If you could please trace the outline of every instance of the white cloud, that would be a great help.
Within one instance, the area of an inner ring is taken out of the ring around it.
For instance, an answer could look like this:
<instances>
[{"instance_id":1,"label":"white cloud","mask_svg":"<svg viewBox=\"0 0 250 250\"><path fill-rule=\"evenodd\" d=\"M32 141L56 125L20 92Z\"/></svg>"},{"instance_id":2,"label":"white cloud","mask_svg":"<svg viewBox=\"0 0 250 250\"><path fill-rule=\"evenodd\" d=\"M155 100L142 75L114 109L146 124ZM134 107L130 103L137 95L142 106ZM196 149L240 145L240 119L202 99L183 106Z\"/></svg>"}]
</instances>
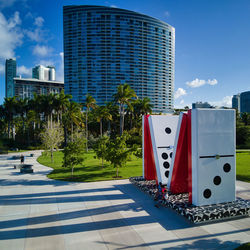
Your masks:
<instances>
[{"instance_id":1,"label":"white cloud","mask_svg":"<svg viewBox=\"0 0 250 250\"><path fill-rule=\"evenodd\" d=\"M32 69L30 68L28 68L23 65L18 67L17 68L17 74L20 75L31 76Z\"/></svg>"},{"instance_id":2,"label":"white cloud","mask_svg":"<svg viewBox=\"0 0 250 250\"><path fill-rule=\"evenodd\" d=\"M183 99L180 101L180 105L184 104L184 100Z\"/></svg>"},{"instance_id":3,"label":"white cloud","mask_svg":"<svg viewBox=\"0 0 250 250\"><path fill-rule=\"evenodd\" d=\"M211 105L219 107L225 106L223 107L230 107L231 109L232 105L232 96L227 96L223 97L223 99L219 101L209 102Z\"/></svg>"},{"instance_id":4,"label":"white cloud","mask_svg":"<svg viewBox=\"0 0 250 250\"><path fill-rule=\"evenodd\" d=\"M111 8L119 8L115 5L110 5Z\"/></svg>"},{"instance_id":5,"label":"white cloud","mask_svg":"<svg viewBox=\"0 0 250 250\"><path fill-rule=\"evenodd\" d=\"M21 45L23 36L22 31L19 26L21 24L21 20L19 16L19 12L15 12L13 16L7 20L4 15L0 12L0 62L5 60L6 58L10 58L15 56L15 51L16 47Z\"/></svg>"},{"instance_id":6,"label":"white cloud","mask_svg":"<svg viewBox=\"0 0 250 250\"><path fill-rule=\"evenodd\" d=\"M182 88L178 88L176 92L175 93L175 99L179 99L178 98L187 94L186 92L187 91Z\"/></svg>"},{"instance_id":7,"label":"white cloud","mask_svg":"<svg viewBox=\"0 0 250 250\"><path fill-rule=\"evenodd\" d=\"M42 27L44 22L44 19L40 16L36 18L35 17L35 21L34 24L39 27Z\"/></svg>"},{"instance_id":8,"label":"white cloud","mask_svg":"<svg viewBox=\"0 0 250 250\"><path fill-rule=\"evenodd\" d=\"M32 41L41 42L48 39L45 39L48 34L48 30L42 29L44 21L44 18L40 16L35 18L34 18L32 14L28 14L27 13L26 18L30 18L34 19L34 27L31 28L24 31L28 38Z\"/></svg>"},{"instance_id":9,"label":"white cloud","mask_svg":"<svg viewBox=\"0 0 250 250\"><path fill-rule=\"evenodd\" d=\"M16 11L13 16L9 19L8 28L11 29L16 27L16 26L21 24L21 20L19 14L20 13Z\"/></svg>"},{"instance_id":10,"label":"white cloud","mask_svg":"<svg viewBox=\"0 0 250 250\"><path fill-rule=\"evenodd\" d=\"M186 82L186 86L187 85L192 88L195 88L200 87L206 84L211 85L215 85L219 82L215 79L211 79L213 80L208 79L207 81L205 80L200 79L196 78L196 79L190 82Z\"/></svg>"},{"instance_id":11,"label":"white cloud","mask_svg":"<svg viewBox=\"0 0 250 250\"><path fill-rule=\"evenodd\" d=\"M170 16L170 12L169 11L165 11L164 14L167 18L168 17Z\"/></svg>"},{"instance_id":12,"label":"white cloud","mask_svg":"<svg viewBox=\"0 0 250 250\"><path fill-rule=\"evenodd\" d=\"M209 79L208 78L207 84L211 85L215 85L219 82L215 79L211 80Z\"/></svg>"},{"instance_id":13,"label":"white cloud","mask_svg":"<svg viewBox=\"0 0 250 250\"><path fill-rule=\"evenodd\" d=\"M207 82L205 80L201 80L197 78L196 79L190 82L186 82L186 84L190 87L194 88L199 87L205 84Z\"/></svg>"},{"instance_id":14,"label":"white cloud","mask_svg":"<svg viewBox=\"0 0 250 250\"><path fill-rule=\"evenodd\" d=\"M4 64L0 64L0 75L5 73L5 68Z\"/></svg>"},{"instance_id":15,"label":"white cloud","mask_svg":"<svg viewBox=\"0 0 250 250\"><path fill-rule=\"evenodd\" d=\"M40 28L36 28L35 30L25 30L25 34L33 41L39 42L42 41L43 36L42 34L42 30L41 32Z\"/></svg>"},{"instance_id":16,"label":"white cloud","mask_svg":"<svg viewBox=\"0 0 250 250\"><path fill-rule=\"evenodd\" d=\"M47 46L41 45L43 46L37 45L36 45L33 50L33 53L34 55L43 57L47 56L52 52L52 48L51 48Z\"/></svg>"}]
</instances>

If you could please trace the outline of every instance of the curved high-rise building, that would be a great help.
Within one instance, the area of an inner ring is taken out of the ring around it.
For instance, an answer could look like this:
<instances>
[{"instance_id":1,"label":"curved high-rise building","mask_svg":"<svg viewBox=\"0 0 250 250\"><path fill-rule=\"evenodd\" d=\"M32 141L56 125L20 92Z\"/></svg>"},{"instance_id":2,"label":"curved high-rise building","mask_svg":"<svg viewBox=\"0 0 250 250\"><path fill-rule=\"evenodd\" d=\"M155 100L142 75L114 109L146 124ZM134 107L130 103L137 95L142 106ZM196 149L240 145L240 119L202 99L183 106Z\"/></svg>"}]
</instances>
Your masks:
<instances>
[{"instance_id":1,"label":"curved high-rise building","mask_svg":"<svg viewBox=\"0 0 250 250\"><path fill-rule=\"evenodd\" d=\"M84 102L87 93L91 94L96 100L98 105L103 105L113 99L113 95L116 91L118 85L126 83L130 85L135 91L139 98L149 97L154 107L153 112L170 112L173 108L175 44L175 29L167 23L145 15L122 9L99 6L64 6L63 11L64 35L64 52L65 92L72 95L75 102Z\"/></svg>"}]
</instances>

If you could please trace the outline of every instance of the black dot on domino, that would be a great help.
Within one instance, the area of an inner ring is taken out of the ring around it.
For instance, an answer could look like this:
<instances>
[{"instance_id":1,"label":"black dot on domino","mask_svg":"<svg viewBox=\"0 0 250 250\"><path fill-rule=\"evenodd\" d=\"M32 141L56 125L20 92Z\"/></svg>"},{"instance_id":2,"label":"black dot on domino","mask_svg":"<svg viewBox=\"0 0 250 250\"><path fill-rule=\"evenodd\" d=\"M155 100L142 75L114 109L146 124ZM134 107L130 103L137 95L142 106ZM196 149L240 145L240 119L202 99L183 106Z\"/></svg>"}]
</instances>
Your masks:
<instances>
[{"instance_id":1,"label":"black dot on domino","mask_svg":"<svg viewBox=\"0 0 250 250\"><path fill-rule=\"evenodd\" d=\"M162 157L164 160L168 159L168 154L166 153L162 153Z\"/></svg>"},{"instance_id":2,"label":"black dot on domino","mask_svg":"<svg viewBox=\"0 0 250 250\"><path fill-rule=\"evenodd\" d=\"M171 166L170 165L169 162L166 161L163 163L163 167L167 169Z\"/></svg>"},{"instance_id":3,"label":"black dot on domino","mask_svg":"<svg viewBox=\"0 0 250 250\"><path fill-rule=\"evenodd\" d=\"M203 196L207 199L211 197L211 190L209 189L205 189L203 193Z\"/></svg>"},{"instance_id":4,"label":"black dot on domino","mask_svg":"<svg viewBox=\"0 0 250 250\"><path fill-rule=\"evenodd\" d=\"M169 134L171 133L171 130L168 126L165 130L166 133Z\"/></svg>"},{"instance_id":5,"label":"black dot on domino","mask_svg":"<svg viewBox=\"0 0 250 250\"><path fill-rule=\"evenodd\" d=\"M165 174L165 175L168 179L169 175L169 171L166 171Z\"/></svg>"},{"instance_id":6,"label":"black dot on domino","mask_svg":"<svg viewBox=\"0 0 250 250\"><path fill-rule=\"evenodd\" d=\"M224 164L223 168L224 172L228 173L229 171L230 173L231 167L229 163L225 163L227 164Z\"/></svg>"},{"instance_id":7,"label":"black dot on domino","mask_svg":"<svg viewBox=\"0 0 250 250\"><path fill-rule=\"evenodd\" d=\"M219 176L215 176L213 180L213 181L215 185L219 185L221 182L221 177Z\"/></svg>"},{"instance_id":8,"label":"black dot on domino","mask_svg":"<svg viewBox=\"0 0 250 250\"><path fill-rule=\"evenodd\" d=\"M172 158L172 153L173 155L172 151L170 154L170 158Z\"/></svg>"}]
</instances>

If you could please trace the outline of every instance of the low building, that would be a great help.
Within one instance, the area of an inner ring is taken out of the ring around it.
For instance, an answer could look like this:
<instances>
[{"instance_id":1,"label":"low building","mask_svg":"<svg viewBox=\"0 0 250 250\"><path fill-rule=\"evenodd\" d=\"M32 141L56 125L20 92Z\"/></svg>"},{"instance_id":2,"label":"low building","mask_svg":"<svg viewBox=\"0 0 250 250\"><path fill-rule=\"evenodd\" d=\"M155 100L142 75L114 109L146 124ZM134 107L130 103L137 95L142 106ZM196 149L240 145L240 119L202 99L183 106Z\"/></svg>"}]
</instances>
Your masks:
<instances>
[{"instance_id":1,"label":"low building","mask_svg":"<svg viewBox=\"0 0 250 250\"><path fill-rule=\"evenodd\" d=\"M59 81L50 81L34 79L22 78L15 77L14 79L13 77L15 92L15 96L20 99L29 98L27 99L32 99L35 92L38 95L46 95L52 93L60 93L64 88L64 83Z\"/></svg>"},{"instance_id":2,"label":"low building","mask_svg":"<svg viewBox=\"0 0 250 250\"><path fill-rule=\"evenodd\" d=\"M195 102L197 103L192 103L192 109L199 108L212 108L212 106L207 102L202 103L204 102Z\"/></svg>"}]
</instances>

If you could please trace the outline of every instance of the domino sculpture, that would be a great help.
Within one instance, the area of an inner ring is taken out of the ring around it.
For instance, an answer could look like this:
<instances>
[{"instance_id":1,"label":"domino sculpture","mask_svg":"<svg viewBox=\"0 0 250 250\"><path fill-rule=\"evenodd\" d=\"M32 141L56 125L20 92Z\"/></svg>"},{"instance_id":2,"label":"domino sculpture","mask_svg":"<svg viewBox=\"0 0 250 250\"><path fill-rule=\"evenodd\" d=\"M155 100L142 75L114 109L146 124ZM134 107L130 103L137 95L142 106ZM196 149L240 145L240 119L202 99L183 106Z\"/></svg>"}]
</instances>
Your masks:
<instances>
[{"instance_id":1,"label":"domino sculpture","mask_svg":"<svg viewBox=\"0 0 250 250\"><path fill-rule=\"evenodd\" d=\"M235 146L236 142L235 129L235 111L230 109L195 109L187 111L189 113L181 113L180 116L168 115L148 115L143 117L143 152L144 156L143 175L146 180L155 180L167 185L170 192L174 194L183 193L188 193L190 203L197 206L208 205L235 201Z\"/></svg>"}]
</instances>

